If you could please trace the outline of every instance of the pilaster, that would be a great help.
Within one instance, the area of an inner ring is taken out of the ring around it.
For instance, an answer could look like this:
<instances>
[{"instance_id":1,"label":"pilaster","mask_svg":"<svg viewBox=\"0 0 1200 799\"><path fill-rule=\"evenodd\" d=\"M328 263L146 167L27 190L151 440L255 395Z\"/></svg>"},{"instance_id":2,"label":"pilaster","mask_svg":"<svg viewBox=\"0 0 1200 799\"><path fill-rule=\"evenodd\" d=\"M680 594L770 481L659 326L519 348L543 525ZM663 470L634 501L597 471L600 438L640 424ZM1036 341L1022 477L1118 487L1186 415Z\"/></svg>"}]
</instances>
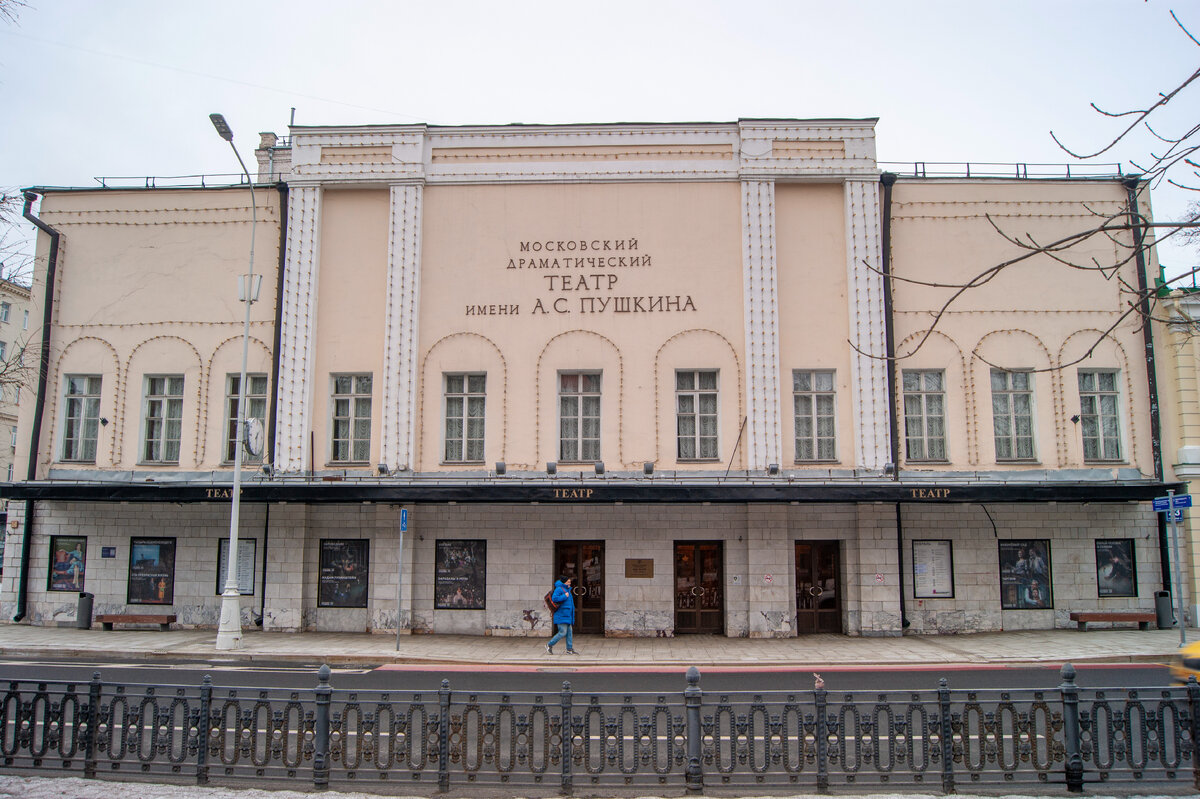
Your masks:
<instances>
[{"instance_id":1,"label":"pilaster","mask_svg":"<svg viewBox=\"0 0 1200 799\"><path fill-rule=\"evenodd\" d=\"M778 298L776 266L774 180L742 180L743 232L743 284L744 288L748 411L747 437L749 469L765 469L768 463L780 463L779 378Z\"/></svg>"},{"instance_id":2,"label":"pilaster","mask_svg":"<svg viewBox=\"0 0 1200 799\"><path fill-rule=\"evenodd\" d=\"M313 381L312 377L317 297L321 190L317 186L292 185L289 192L289 224L282 304L276 437L274 455L275 467L282 472L299 472L304 470L309 457L309 439L305 431L310 429Z\"/></svg>"},{"instance_id":3,"label":"pilaster","mask_svg":"<svg viewBox=\"0 0 1200 799\"><path fill-rule=\"evenodd\" d=\"M882 260L878 179L872 180L847 180L845 184L845 212L847 239L847 269L850 333L852 345L850 382L855 419L855 461L860 469L882 469L889 457L888 390L886 376L886 350L883 293Z\"/></svg>"},{"instance_id":4,"label":"pilaster","mask_svg":"<svg viewBox=\"0 0 1200 799\"><path fill-rule=\"evenodd\" d=\"M393 468L413 465L415 461L415 444L417 433L416 405L421 236L423 187L419 184L394 185L391 190L391 212L384 351L382 461Z\"/></svg>"}]
</instances>

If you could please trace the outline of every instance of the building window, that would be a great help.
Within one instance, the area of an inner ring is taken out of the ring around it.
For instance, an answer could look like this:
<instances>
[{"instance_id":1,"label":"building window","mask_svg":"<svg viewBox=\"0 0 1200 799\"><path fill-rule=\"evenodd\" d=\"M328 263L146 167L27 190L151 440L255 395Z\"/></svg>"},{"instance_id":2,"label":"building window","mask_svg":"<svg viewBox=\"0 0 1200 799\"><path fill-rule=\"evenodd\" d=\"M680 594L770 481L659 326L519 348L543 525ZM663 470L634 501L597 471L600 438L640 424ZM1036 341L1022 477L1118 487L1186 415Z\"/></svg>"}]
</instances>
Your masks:
<instances>
[{"instance_id":1,"label":"building window","mask_svg":"<svg viewBox=\"0 0 1200 799\"><path fill-rule=\"evenodd\" d=\"M0 323L5 323L9 321L9 319L11 308L11 304L7 302L2 302L0 305Z\"/></svg>"},{"instance_id":2,"label":"building window","mask_svg":"<svg viewBox=\"0 0 1200 799\"><path fill-rule=\"evenodd\" d=\"M372 400L372 376L368 374L352 375L334 375L333 380L332 408L333 406L331 461L339 463L357 462L366 463L370 457Z\"/></svg>"},{"instance_id":3,"label":"building window","mask_svg":"<svg viewBox=\"0 0 1200 799\"><path fill-rule=\"evenodd\" d=\"M62 460L67 461L94 463L96 459L96 446L98 430L100 395L102 380L101 376L85 375L67 375L66 380L65 413L65 423L62 447Z\"/></svg>"},{"instance_id":4,"label":"building window","mask_svg":"<svg viewBox=\"0 0 1200 799\"><path fill-rule=\"evenodd\" d=\"M14 451L16 449L18 434L18 429L15 425L11 427L11 447Z\"/></svg>"},{"instance_id":5,"label":"building window","mask_svg":"<svg viewBox=\"0 0 1200 799\"><path fill-rule=\"evenodd\" d=\"M559 374L559 403L560 437L559 460L565 462L583 462L600 460L600 393L601 375L597 373L573 373Z\"/></svg>"},{"instance_id":6,"label":"building window","mask_svg":"<svg viewBox=\"0 0 1200 799\"><path fill-rule=\"evenodd\" d=\"M0 341L0 361L7 359L7 343L3 341Z\"/></svg>"},{"instance_id":7,"label":"building window","mask_svg":"<svg viewBox=\"0 0 1200 799\"><path fill-rule=\"evenodd\" d=\"M906 456L908 460L946 461L944 372L937 370L904 370L902 378L906 448Z\"/></svg>"},{"instance_id":8,"label":"building window","mask_svg":"<svg viewBox=\"0 0 1200 799\"><path fill-rule=\"evenodd\" d=\"M237 428L240 416L238 406L240 374L228 374L226 384L226 437L224 458L226 462L232 462L236 460ZM248 412L246 418L256 418L265 429L267 398L267 376L263 374L247 374L246 400Z\"/></svg>"},{"instance_id":9,"label":"building window","mask_svg":"<svg viewBox=\"0 0 1200 799\"><path fill-rule=\"evenodd\" d=\"M795 425L795 458L796 462L811 461L836 461L835 432L835 373L831 371L817 371L793 370L793 394Z\"/></svg>"},{"instance_id":10,"label":"building window","mask_svg":"<svg viewBox=\"0 0 1200 799\"><path fill-rule=\"evenodd\" d=\"M14 474L14 465L10 463L7 467L7 482L12 482ZM0 548L0 554L2 554L2 548Z\"/></svg>"},{"instance_id":11,"label":"building window","mask_svg":"<svg viewBox=\"0 0 1200 799\"><path fill-rule=\"evenodd\" d=\"M147 376L145 387L145 417L142 457L142 463L178 464L179 460L184 376Z\"/></svg>"},{"instance_id":12,"label":"building window","mask_svg":"<svg viewBox=\"0 0 1200 799\"><path fill-rule=\"evenodd\" d=\"M677 459L682 460L714 460L719 457L717 433L718 429L717 416L718 405L717 370L702 371L687 370L676 372L677 440Z\"/></svg>"},{"instance_id":13,"label":"building window","mask_svg":"<svg viewBox=\"0 0 1200 799\"><path fill-rule=\"evenodd\" d=\"M996 460L1034 460L1032 373L991 369L992 403Z\"/></svg>"},{"instance_id":14,"label":"building window","mask_svg":"<svg viewBox=\"0 0 1200 799\"><path fill-rule=\"evenodd\" d=\"M444 461L450 463L478 463L484 461L484 442L486 395L486 374L445 374L445 428Z\"/></svg>"},{"instance_id":15,"label":"building window","mask_svg":"<svg viewBox=\"0 0 1200 799\"><path fill-rule=\"evenodd\" d=\"M27 330L29 325L29 310L23 310L22 330Z\"/></svg>"},{"instance_id":16,"label":"building window","mask_svg":"<svg viewBox=\"0 0 1200 799\"><path fill-rule=\"evenodd\" d=\"M1084 459L1088 461L1113 461L1121 459L1119 414L1119 393L1117 385L1118 371L1079 370L1078 377L1081 407L1080 420L1083 439Z\"/></svg>"}]
</instances>

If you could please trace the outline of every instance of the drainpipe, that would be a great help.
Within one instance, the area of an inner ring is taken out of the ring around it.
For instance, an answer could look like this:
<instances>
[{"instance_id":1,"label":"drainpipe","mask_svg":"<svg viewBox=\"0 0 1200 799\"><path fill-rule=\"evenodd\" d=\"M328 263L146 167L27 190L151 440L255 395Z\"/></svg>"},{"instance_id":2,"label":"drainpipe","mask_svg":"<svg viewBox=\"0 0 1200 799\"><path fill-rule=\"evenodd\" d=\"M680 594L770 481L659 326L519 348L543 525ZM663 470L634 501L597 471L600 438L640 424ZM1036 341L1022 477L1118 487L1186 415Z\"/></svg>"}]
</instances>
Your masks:
<instances>
[{"instance_id":1,"label":"drainpipe","mask_svg":"<svg viewBox=\"0 0 1200 799\"><path fill-rule=\"evenodd\" d=\"M283 294L285 282L286 248L288 217L288 188L285 182L280 181L276 186L280 196L280 226L276 294L276 305L272 352L271 409L267 440L265 444L265 462L273 467L274 444L278 403L278 387L279 377ZM263 627L265 616L266 596L268 569L270 503L265 503L264 511L261 592L260 601L260 613L256 622L258 626ZM275 151L271 150L272 158Z\"/></svg>"},{"instance_id":2,"label":"drainpipe","mask_svg":"<svg viewBox=\"0 0 1200 799\"><path fill-rule=\"evenodd\" d=\"M1163 475L1160 411L1158 397L1150 306L1147 282L1144 237L1144 220L1139 212L1138 189L1141 182L1140 176L1132 175L1121 181L1126 188L1129 207L1129 216L1134 242L1137 279L1140 296L1139 311L1142 316L1142 326L1151 420L1151 438L1155 479L1162 483ZM1164 590L1171 590L1169 547L1166 526L1166 514L1157 513L1161 577Z\"/></svg>"},{"instance_id":3,"label":"drainpipe","mask_svg":"<svg viewBox=\"0 0 1200 799\"><path fill-rule=\"evenodd\" d=\"M26 481L37 480L37 466L41 429L43 421L49 365L54 294L59 247L60 233L49 226L32 214L31 208L38 195L32 191L24 191L23 217L49 236L50 244L46 275L37 389L27 468ZM29 572L34 522L35 501L29 498L25 502L24 528L17 593L17 611L12 622L21 622L27 614Z\"/></svg>"},{"instance_id":4,"label":"drainpipe","mask_svg":"<svg viewBox=\"0 0 1200 799\"><path fill-rule=\"evenodd\" d=\"M884 318L887 380L890 457L893 480L899 480L899 428L896 410L897 404L896 385L895 346L890 248L892 188L898 176L894 173L884 172L880 176L883 192L881 231ZM902 504L898 501L895 505L899 603L902 631L910 626L906 611L904 567Z\"/></svg>"}]
</instances>

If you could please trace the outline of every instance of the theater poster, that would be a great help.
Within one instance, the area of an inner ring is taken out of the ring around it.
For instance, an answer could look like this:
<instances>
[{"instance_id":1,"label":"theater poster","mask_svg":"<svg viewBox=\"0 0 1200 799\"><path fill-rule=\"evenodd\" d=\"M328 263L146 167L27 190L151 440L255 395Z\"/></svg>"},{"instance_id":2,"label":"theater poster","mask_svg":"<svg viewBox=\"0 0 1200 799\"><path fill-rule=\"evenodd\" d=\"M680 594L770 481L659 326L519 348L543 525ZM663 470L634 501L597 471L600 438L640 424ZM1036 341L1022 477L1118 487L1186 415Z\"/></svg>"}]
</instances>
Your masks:
<instances>
[{"instance_id":1,"label":"theater poster","mask_svg":"<svg viewBox=\"0 0 1200 799\"><path fill-rule=\"evenodd\" d=\"M1098 597L1136 597L1138 593L1133 539L1101 539L1095 541Z\"/></svg>"},{"instance_id":2,"label":"theater poster","mask_svg":"<svg viewBox=\"0 0 1200 799\"><path fill-rule=\"evenodd\" d=\"M51 591L78 592L84 591L87 541L86 537L74 536L52 536L50 543L51 556L50 561L51 565L47 590Z\"/></svg>"},{"instance_id":3,"label":"theater poster","mask_svg":"<svg viewBox=\"0 0 1200 799\"><path fill-rule=\"evenodd\" d=\"M436 545L435 570L435 609L484 609L486 596L486 540L437 540Z\"/></svg>"},{"instance_id":4,"label":"theater poster","mask_svg":"<svg viewBox=\"0 0 1200 799\"><path fill-rule=\"evenodd\" d=\"M369 553L369 541L365 539L322 539L320 543L320 560L318 594L318 606L336 608L366 608L368 603Z\"/></svg>"},{"instance_id":5,"label":"theater poster","mask_svg":"<svg viewBox=\"0 0 1200 799\"><path fill-rule=\"evenodd\" d=\"M176 538L131 538L127 600L129 604L173 605L176 551Z\"/></svg>"},{"instance_id":6,"label":"theater poster","mask_svg":"<svg viewBox=\"0 0 1200 799\"><path fill-rule=\"evenodd\" d=\"M1051 590L1050 543L1048 539L1033 539L1029 540L999 540L1000 582L1002 605L1004 610L1021 609L1049 609L1053 607Z\"/></svg>"}]
</instances>

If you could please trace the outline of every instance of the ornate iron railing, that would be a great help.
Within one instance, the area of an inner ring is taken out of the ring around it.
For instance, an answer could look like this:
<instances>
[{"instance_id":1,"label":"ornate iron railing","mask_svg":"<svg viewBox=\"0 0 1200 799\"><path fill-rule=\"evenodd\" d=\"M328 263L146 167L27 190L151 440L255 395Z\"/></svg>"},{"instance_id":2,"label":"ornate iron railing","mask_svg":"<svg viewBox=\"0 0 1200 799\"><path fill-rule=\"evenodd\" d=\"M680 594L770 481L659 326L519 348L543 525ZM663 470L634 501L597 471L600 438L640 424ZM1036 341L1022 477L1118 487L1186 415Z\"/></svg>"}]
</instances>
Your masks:
<instances>
[{"instance_id":1,"label":"ornate iron railing","mask_svg":"<svg viewBox=\"0 0 1200 799\"><path fill-rule=\"evenodd\" d=\"M446 680L435 692L343 691L330 686L330 669L322 667L314 690L215 688L207 676L199 687L102 683L98 671L87 684L12 680L0 683L0 767L12 771L72 773L90 777L233 782L265 780L380 791L499 785L597 793L609 789L654 788L698 793L707 788L784 788L847 794L867 790L1039 789L1054 784L1076 792L1093 783L1109 787L1188 782L1200 789L1196 748L1200 686L1080 689L1068 663L1058 689L951 690L943 678L934 691L828 692L819 684L810 691L704 693L694 667L681 693L574 693L566 682L559 692L456 692Z\"/></svg>"}]
</instances>

